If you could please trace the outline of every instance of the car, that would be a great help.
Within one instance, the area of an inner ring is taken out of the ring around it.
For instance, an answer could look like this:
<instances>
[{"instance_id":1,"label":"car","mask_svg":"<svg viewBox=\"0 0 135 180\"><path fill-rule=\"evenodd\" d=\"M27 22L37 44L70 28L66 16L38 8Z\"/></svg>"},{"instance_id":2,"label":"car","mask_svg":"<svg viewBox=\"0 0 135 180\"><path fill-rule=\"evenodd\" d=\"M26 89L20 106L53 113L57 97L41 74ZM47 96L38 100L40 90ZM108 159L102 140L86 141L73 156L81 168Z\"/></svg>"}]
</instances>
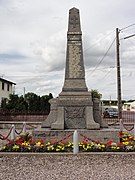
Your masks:
<instances>
[{"instance_id":1,"label":"car","mask_svg":"<svg viewBox=\"0 0 135 180\"><path fill-rule=\"evenodd\" d=\"M118 109L116 108L111 108L113 107L109 108L106 108L103 113L103 117L106 118L117 118L118 116Z\"/></svg>"}]
</instances>

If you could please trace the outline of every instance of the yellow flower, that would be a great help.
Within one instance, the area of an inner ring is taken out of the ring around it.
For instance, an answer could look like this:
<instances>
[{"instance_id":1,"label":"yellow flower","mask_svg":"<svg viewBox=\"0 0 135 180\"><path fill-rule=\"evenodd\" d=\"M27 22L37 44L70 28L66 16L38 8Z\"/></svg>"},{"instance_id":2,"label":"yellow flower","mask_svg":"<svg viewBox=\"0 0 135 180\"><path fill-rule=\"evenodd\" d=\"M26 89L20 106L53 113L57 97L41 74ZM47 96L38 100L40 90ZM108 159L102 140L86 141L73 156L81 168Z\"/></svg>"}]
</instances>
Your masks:
<instances>
[{"instance_id":1,"label":"yellow flower","mask_svg":"<svg viewBox=\"0 0 135 180\"><path fill-rule=\"evenodd\" d=\"M100 146L103 148L105 148L105 145L103 144Z\"/></svg>"},{"instance_id":2,"label":"yellow flower","mask_svg":"<svg viewBox=\"0 0 135 180\"><path fill-rule=\"evenodd\" d=\"M46 145L50 145L52 143L48 142L47 141Z\"/></svg>"},{"instance_id":3,"label":"yellow flower","mask_svg":"<svg viewBox=\"0 0 135 180\"><path fill-rule=\"evenodd\" d=\"M125 145L128 145L130 143L127 141L122 143Z\"/></svg>"},{"instance_id":4,"label":"yellow flower","mask_svg":"<svg viewBox=\"0 0 135 180\"><path fill-rule=\"evenodd\" d=\"M25 141L22 143L22 145L27 146L29 145L29 143Z\"/></svg>"},{"instance_id":5,"label":"yellow flower","mask_svg":"<svg viewBox=\"0 0 135 180\"><path fill-rule=\"evenodd\" d=\"M6 147L7 146L3 146L2 149L5 149Z\"/></svg>"},{"instance_id":6,"label":"yellow flower","mask_svg":"<svg viewBox=\"0 0 135 180\"><path fill-rule=\"evenodd\" d=\"M99 144L97 146L100 150L102 146L103 145Z\"/></svg>"},{"instance_id":7,"label":"yellow flower","mask_svg":"<svg viewBox=\"0 0 135 180\"><path fill-rule=\"evenodd\" d=\"M18 145L14 145L13 148L14 149L19 149L19 146Z\"/></svg>"},{"instance_id":8,"label":"yellow flower","mask_svg":"<svg viewBox=\"0 0 135 180\"><path fill-rule=\"evenodd\" d=\"M48 150L54 150L53 144L52 146L48 146L47 149Z\"/></svg>"},{"instance_id":9,"label":"yellow flower","mask_svg":"<svg viewBox=\"0 0 135 180\"><path fill-rule=\"evenodd\" d=\"M36 146L40 146L41 144L40 140L39 142L36 143Z\"/></svg>"},{"instance_id":10,"label":"yellow flower","mask_svg":"<svg viewBox=\"0 0 135 180\"><path fill-rule=\"evenodd\" d=\"M70 143L66 146L70 147L72 144L73 143Z\"/></svg>"}]
</instances>

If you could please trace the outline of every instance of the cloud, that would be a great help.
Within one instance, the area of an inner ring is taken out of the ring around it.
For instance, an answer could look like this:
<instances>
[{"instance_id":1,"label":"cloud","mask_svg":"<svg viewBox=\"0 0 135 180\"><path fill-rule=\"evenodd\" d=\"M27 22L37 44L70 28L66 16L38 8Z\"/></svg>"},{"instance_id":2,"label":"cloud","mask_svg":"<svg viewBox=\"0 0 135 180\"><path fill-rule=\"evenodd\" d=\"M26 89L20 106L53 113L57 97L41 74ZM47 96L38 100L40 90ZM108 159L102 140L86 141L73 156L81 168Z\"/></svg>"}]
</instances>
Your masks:
<instances>
[{"instance_id":1,"label":"cloud","mask_svg":"<svg viewBox=\"0 0 135 180\"><path fill-rule=\"evenodd\" d=\"M0 56L0 62L3 62L4 64L4 61L8 61L8 63L11 62L12 63L17 60L23 59L23 61L26 57L27 59L27 57L21 54L14 52L16 53L12 53L8 52L10 53L1 53Z\"/></svg>"},{"instance_id":2,"label":"cloud","mask_svg":"<svg viewBox=\"0 0 135 180\"><path fill-rule=\"evenodd\" d=\"M112 0L108 1L108 0L101 1L97 0L92 1L86 0L84 3L84 0L70 0L66 1L60 0L55 1L53 0L30 0L26 1L22 0L0 0L0 22L1 26L0 31L0 37L1 41L0 48L0 75L17 83L16 88L16 93L23 94L23 88L25 87L27 91L31 91L40 94L45 94L50 92L56 96L60 93L63 85L64 77L64 70L66 58L66 33L68 25L68 10L74 6L80 9L81 20L81 24L83 36L84 61L86 69L86 78L88 89L98 89L103 94L103 98L108 98L112 95L112 98L117 99L116 64L116 45L115 41L107 53L107 51L114 39L116 33L115 31L116 27L122 28L134 23L134 19L135 13L133 5L135 0L118 0L120 1ZM134 90L132 86L135 76L134 70L135 66L134 60L135 58L135 44L134 37L123 41L123 38L134 33L134 26L123 30L120 34L120 57L121 63L122 83L124 95L122 96L125 98L129 98L129 93L133 98Z\"/></svg>"}]
</instances>

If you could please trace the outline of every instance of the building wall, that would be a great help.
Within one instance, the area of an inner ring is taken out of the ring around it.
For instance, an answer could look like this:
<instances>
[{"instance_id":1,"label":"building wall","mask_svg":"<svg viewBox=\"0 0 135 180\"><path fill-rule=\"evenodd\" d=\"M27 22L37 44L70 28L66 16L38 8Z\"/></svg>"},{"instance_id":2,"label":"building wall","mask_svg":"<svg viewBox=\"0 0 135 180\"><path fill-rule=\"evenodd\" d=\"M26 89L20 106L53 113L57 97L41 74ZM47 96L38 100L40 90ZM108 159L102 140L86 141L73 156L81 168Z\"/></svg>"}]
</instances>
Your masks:
<instances>
[{"instance_id":1,"label":"building wall","mask_svg":"<svg viewBox=\"0 0 135 180\"><path fill-rule=\"evenodd\" d=\"M123 110L128 111L135 111L135 100L134 102L130 102L124 103L123 108Z\"/></svg>"},{"instance_id":2,"label":"building wall","mask_svg":"<svg viewBox=\"0 0 135 180\"><path fill-rule=\"evenodd\" d=\"M1 81L0 79L0 105L3 98L9 98L9 95L13 93L13 84L5 81Z\"/></svg>"}]
</instances>

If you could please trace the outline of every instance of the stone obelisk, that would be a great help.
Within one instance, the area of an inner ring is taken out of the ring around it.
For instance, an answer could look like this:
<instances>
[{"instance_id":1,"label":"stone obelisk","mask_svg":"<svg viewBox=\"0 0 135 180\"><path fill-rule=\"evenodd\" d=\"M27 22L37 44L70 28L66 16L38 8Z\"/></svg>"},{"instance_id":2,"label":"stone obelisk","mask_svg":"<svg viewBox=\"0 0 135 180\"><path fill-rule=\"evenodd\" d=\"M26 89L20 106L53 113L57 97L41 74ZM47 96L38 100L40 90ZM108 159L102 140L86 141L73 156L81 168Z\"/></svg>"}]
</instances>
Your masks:
<instances>
[{"instance_id":1,"label":"stone obelisk","mask_svg":"<svg viewBox=\"0 0 135 180\"><path fill-rule=\"evenodd\" d=\"M49 127L52 129L99 129L100 125L94 121L93 116L93 104L90 92L88 92L88 89L86 85L85 78L85 73L83 57L82 38L82 34L81 30L80 19L79 10L75 8L73 8L69 10L69 20L68 24L67 41L67 48L66 61L65 76L64 87L63 85L62 91L57 98L55 98L50 101L51 105L51 109L50 113L47 118L42 124L42 127Z\"/></svg>"}]
</instances>

